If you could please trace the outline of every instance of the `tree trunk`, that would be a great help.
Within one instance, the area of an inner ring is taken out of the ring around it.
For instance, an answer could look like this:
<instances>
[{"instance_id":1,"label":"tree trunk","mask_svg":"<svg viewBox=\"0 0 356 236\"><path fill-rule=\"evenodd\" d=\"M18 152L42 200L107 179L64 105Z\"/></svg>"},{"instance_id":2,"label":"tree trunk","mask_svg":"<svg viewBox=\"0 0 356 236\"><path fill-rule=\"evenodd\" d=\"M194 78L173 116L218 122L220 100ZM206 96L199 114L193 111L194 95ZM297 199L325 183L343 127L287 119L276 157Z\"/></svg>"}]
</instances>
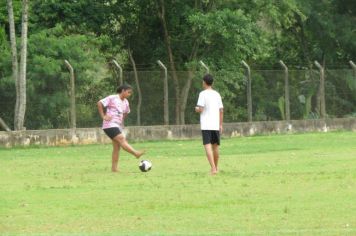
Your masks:
<instances>
[{"instance_id":1,"label":"tree trunk","mask_svg":"<svg viewBox=\"0 0 356 236\"><path fill-rule=\"evenodd\" d=\"M18 125L19 103L20 100L19 95L18 72L18 66L17 49L16 42L15 25L14 20L13 7L12 0L7 0L7 5L9 22L10 36L11 51L12 57L12 76L15 82L16 94L16 102L14 116L14 129L17 130L19 129Z\"/></svg>"},{"instance_id":2,"label":"tree trunk","mask_svg":"<svg viewBox=\"0 0 356 236\"><path fill-rule=\"evenodd\" d=\"M194 71L197 69L195 67L188 70L188 78L186 83L182 90L181 101L180 116L181 124L184 125L185 123L185 114L186 106L188 98L189 93L194 75L193 72ZM196 60L197 56L198 47L199 43L200 42L196 41L193 46L191 54L189 60L192 61Z\"/></svg>"},{"instance_id":3,"label":"tree trunk","mask_svg":"<svg viewBox=\"0 0 356 236\"><path fill-rule=\"evenodd\" d=\"M180 117L181 125L185 125L185 113L187 101L189 93L189 89L190 90L193 77L193 73L190 69L188 72L188 79L184 86L182 90L181 101L180 113Z\"/></svg>"},{"instance_id":4,"label":"tree trunk","mask_svg":"<svg viewBox=\"0 0 356 236\"><path fill-rule=\"evenodd\" d=\"M13 7L12 0L7 0L8 15L9 19L10 37L11 48L12 58L12 71L13 77L15 81L16 91L16 101L14 119L14 130L20 130L24 129L24 125L26 106L26 76L27 54L27 43L28 21L28 9L29 7L28 0L22 0L22 19L21 26L22 24L21 35L21 58L20 65L18 65L17 51L16 40L15 27L13 11Z\"/></svg>"},{"instance_id":5,"label":"tree trunk","mask_svg":"<svg viewBox=\"0 0 356 236\"><path fill-rule=\"evenodd\" d=\"M168 32L165 16L165 6L164 0L160 0L160 4L157 4L161 7L158 11L159 18L161 19L162 24L164 32L164 39L166 44L170 67L171 68L173 80L175 88L175 99L176 97L175 113L176 125L181 124L180 115L180 109L181 105L180 96L180 90L178 78L177 73L175 66L174 58L171 46L170 36Z\"/></svg>"},{"instance_id":6,"label":"tree trunk","mask_svg":"<svg viewBox=\"0 0 356 236\"><path fill-rule=\"evenodd\" d=\"M19 96L20 100L19 104L18 125L19 129L24 129L24 124L26 108L26 74L27 58L27 54L28 22L28 0L23 0L22 3L22 21L21 42L21 59L20 63L19 80L19 91L20 95Z\"/></svg>"},{"instance_id":7,"label":"tree trunk","mask_svg":"<svg viewBox=\"0 0 356 236\"><path fill-rule=\"evenodd\" d=\"M132 55L131 50L129 50L128 53L129 53L129 57L133 66L135 81L137 88L138 96L137 113L137 125L140 126L141 124L141 111L142 95L140 87L136 65L134 59Z\"/></svg>"},{"instance_id":8,"label":"tree trunk","mask_svg":"<svg viewBox=\"0 0 356 236\"><path fill-rule=\"evenodd\" d=\"M313 67L313 63L311 59L310 58L308 46L308 40L304 37L306 37L304 28L304 24L300 16L298 15L297 17L298 23L300 27L299 35L300 39L301 48L303 53L303 60L307 62L310 69Z\"/></svg>"}]
</instances>

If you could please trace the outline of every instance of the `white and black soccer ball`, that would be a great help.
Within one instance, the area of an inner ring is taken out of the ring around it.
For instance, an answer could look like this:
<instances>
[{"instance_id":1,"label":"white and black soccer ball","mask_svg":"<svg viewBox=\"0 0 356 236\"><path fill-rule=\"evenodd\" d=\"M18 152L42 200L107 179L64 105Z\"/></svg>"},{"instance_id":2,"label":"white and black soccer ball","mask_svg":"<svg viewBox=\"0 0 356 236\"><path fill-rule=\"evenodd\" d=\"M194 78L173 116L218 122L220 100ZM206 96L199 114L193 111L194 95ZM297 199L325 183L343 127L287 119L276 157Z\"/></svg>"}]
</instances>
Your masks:
<instances>
[{"instance_id":1,"label":"white and black soccer ball","mask_svg":"<svg viewBox=\"0 0 356 236\"><path fill-rule=\"evenodd\" d=\"M140 165L139 163L139 168L142 172L146 172L150 171L152 167L152 163L150 161L146 160L141 160Z\"/></svg>"}]
</instances>

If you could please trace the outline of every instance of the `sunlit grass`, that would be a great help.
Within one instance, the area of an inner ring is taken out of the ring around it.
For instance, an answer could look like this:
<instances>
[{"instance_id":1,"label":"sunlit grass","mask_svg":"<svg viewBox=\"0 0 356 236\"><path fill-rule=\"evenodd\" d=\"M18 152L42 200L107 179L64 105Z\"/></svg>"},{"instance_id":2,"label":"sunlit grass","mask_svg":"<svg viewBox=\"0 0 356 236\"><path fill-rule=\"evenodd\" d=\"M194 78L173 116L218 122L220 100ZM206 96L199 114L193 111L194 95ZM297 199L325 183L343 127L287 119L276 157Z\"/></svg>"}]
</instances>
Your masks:
<instances>
[{"instance_id":1,"label":"sunlit grass","mask_svg":"<svg viewBox=\"0 0 356 236\"><path fill-rule=\"evenodd\" d=\"M209 169L200 140L149 142L133 143L136 148L149 150L144 159L152 160L153 170L147 173L141 173L138 168L138 161L124 152L120 159L120 173L110 173L111 145L98 145L67 147L0 149L0 235L30 234L34 235L41 233L48 235L58 234L121 235L277 235L356 235L356 133L348 132L247 137L222 140L220 168L220 173L216 176L209 176Z\"/></svg>"}]
</instances>

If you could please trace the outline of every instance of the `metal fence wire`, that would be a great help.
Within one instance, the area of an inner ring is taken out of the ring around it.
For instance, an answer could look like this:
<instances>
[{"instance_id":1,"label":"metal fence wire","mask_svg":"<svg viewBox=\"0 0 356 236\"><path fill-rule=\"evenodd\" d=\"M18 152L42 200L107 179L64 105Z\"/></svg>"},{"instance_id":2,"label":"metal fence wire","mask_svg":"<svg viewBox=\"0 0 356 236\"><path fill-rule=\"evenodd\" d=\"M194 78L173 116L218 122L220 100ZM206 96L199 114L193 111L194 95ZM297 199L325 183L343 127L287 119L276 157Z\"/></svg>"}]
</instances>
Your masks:
<instances>
[{"instance_id":1,"label":"metal fence wire","mask_svg":"<svg viewBox=\"0 0 356 236\"><path fill-rule=\"evenodd\" d=\"M131 112L125 122L125 126L145 125L165 125L164 112L164 107L168 105L168 124L199 124L199 115L193 111L203 84L202 83L203 71L179 71L175 73L168 71L168 101L166 105L164 97L165 92L164 81L165 73L161 71L124 71L122 80L133 87L134 93L129 99ZM290 120L313 119L321 118L320 109L320 72L317 68L313 70L288 70L288 98L286 97L285 70L251 70L252 121L263 121L284 120L288 118L286 114L288 107ZM54 88L47 87L42 89L30 87L28 94L25 127L29 129L70 128L70 92L69 84ZM353 69L339 69L335 70L325 70L325 101L326 117L338 118L356 116L356 77ZM231 71L209 71L215 78L214 87L222 95L224 106L224 122L248 122L247 76L243 68L241 70ZM119 82L118 78L114 76L105 81L90 84L80 83L76 84L76 107L75 111L77 128L90 127L98 127L102 124L97 111L96 102L107 95L114 94ZM15 88L12 92L7 89L2 97L0 116L10 126L13 122L13 112L15 104Z\"/></svg>"}]
</instances>

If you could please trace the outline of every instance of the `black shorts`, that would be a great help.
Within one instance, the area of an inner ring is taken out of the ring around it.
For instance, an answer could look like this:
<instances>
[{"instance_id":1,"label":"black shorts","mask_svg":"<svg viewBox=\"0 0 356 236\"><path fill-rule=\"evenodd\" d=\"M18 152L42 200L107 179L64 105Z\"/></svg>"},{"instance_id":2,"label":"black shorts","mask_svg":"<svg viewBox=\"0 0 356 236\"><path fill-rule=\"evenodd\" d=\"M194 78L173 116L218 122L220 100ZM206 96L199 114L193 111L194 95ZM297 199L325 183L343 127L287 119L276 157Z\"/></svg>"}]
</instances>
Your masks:
<instances>
[{"instance_id":1,"label":"black shorts","mask_svg":"<svg viewBox=\"0 0 356 236\"><path fill-rule=\"evenodd\" d=\"M120 129L121 128L116 127L113 127L104 129L103 130L107 136L111 138L112 139L116 137L118 135L122 133Z\"/></svg>"},{"instance_id":2,"label":"black shorts","mask_svg":"<svg viewBox=\"0 0 356 236\"><path fill-rule=\"evenodd\" d=\"M217 130L202 130L202 131L203 144L205 145L210 143L211 144L215 144L220 145L220 132Z\"/></svg>"}]
</instances>

